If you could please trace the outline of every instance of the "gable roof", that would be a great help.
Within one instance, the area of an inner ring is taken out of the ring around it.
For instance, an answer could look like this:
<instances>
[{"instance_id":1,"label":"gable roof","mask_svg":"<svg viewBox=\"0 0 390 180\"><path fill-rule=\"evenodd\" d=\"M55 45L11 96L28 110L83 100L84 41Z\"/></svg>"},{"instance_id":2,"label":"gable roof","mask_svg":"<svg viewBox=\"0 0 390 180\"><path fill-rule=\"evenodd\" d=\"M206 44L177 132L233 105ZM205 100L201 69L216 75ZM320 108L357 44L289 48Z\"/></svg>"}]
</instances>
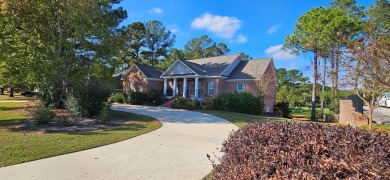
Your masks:
<instances>
[{"instance_id":1,"label":"gable roof","mask_svg":"<svg viewBox=\"0 0 390 180\"><path fill-rule=\"evenodd\" d=\"M196 73L196 74L206 76L221 76L221 75L236 59L240 57L240 54L235 54L233 55L221 56L206 58L190 60L179 60L182 62Z\"/></svg>"},{"instance_id":2,"label":"gable roof","mask_svg":"<svg viewBox=\"0 0 390 180\"><path fill-rule=\"evenodd\" d=\"M234 79L258 79L263 75L267 68L270 64L272 62L272 58L260 58L262 59L249 60L241 61L233 71L228 77L229 80Z\"/></svg>"},{"instance_id":3,"label":"gable roof","mask_svg":"<svg viewBox=\"0 0 390 180\"><path fill-rule=\"evenodd\" d=\"M131 70L135 67L139 69L145 77L145 78L160 79L160 77L163 73L165 70L166 69L158 68L154 67L140 64L137 63L133 63L129 69L126 72L124 76L127 76Z\"/></svg>"},{"instance_id":4,"label":"gable roof","mask_svg":"<svg viewBox=\"0 0 390 180\"><path fill-rule=\"evenodd\" d=\"M189 67L188 64L184 63L184 61L182 60L177 60L172 64L171 64L169 68L163 72L161 76L159 77L167 76L171 76L168 74L172 71L175 66L178 66L178 64L182 65L190 72L191 72L192 75L199 75L195 70L194 72L193 68ZM181 75L183 74L178 74Z\"/></svg>"},{"instance_id":5,"label":"gable roof","mask_svg":"<svg viewBox=\"0 0 390 180\"><path fill-rule=\"evenodd\" d=\"M135 64L145 76L147 78L155 78L159 79L162 74L163 74L166 69L158 68L150 66L138 64Z\"/></svg>"}]
</instances>

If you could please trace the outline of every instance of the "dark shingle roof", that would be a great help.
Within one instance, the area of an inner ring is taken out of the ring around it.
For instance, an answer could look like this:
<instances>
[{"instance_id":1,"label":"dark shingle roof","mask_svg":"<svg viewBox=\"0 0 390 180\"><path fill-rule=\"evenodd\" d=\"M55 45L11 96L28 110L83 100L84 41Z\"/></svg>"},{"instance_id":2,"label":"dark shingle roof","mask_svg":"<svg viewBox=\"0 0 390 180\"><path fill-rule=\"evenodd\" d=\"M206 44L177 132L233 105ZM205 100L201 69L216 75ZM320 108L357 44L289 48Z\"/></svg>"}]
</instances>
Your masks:
<instances>
[{"instance_id":1,"label":"dark shingle roof","mask_svg":"<svg viewBox=\"0 0 390 180\"><path fill-rule=\"evenodd\" d=\"M269 65L272 60L271 58L264 58L260 59L250 60L241 61L238 65L229 76L228 79L259 79L264 73L266 69Z\"/></svg>"},{"instance_id":2,"label":"dark shingle roof","mask_svg":"<svg viewBox=\"0 0 390 180\"><path fill-rule=\"evenodd\" d=\"M164 73L166 69L159 68L143 65L139 64L135 64L146 77L147 78L155 78L160 79L160 76Z\"/></svg>"},{"instance_id":3,"label":"dark shingle roof","mask_svg":"<svg viewBox=\"0 0 390 180\"><path fill-rule=\"evenodd\" d=\"M241 54L236 54L234 55L222 56L206 58L190 60L182 61L183 63L200 75L217 76L221 75L224 70L230 65L232 64L234 60L238 58Z\"/></svg>"}]
</instances>

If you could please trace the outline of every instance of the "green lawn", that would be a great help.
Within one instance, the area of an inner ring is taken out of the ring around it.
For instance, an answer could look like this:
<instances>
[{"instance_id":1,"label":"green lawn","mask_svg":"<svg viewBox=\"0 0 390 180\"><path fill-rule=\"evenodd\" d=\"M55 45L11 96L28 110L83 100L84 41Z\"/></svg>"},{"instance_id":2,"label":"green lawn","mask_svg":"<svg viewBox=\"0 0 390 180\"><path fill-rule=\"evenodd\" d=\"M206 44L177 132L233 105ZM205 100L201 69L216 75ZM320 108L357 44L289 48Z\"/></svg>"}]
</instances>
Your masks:
<instances>
[{"instance_id":1,"label":"green lawn","mask_svg":"<svg viewBox=\"0 0 390 180\"><path fill-rule=\"evenodd\" d=\"M267 120L278 121L282 121L286 120L285 118L271 117L262 116L252 115L240 113L231 112L214 110L199 110L199 112L209 114L223 118L231 122L237 126L240 127L242 127L248 124L249 123L262 122L266 122Z\"/></svg>"},{"instance_id":2,"label":"green lawn","mask_svg":"<svg viewBox=\"0 0 390 180\"><path fill-rule=\"evenodd\" d=\"M305 107L294 107L296 108L292 108L291 111L292 111L291 115L303 115L310 116L311 112L311 108ZM328 109L330 108L324 108L324 112L325 114L329 114L332 112ZM321 108L316 108L316 110L321 110Z\"/></svg>"},{"instance_id":3,"label":"green lawn","mask_svg":"<svg viewBox=\"0 0 390 180\"><path fill-rule=\"evenodd\" d=\"M389 135L390 133L390 125L372 124L374 125L372 127L374 131L379 132L383 131L388 133ZM365 126L360 126L360 128L364 129L368 129L368 125L363 125Z\"/></svg>"},{"instance_id":4,"label":"green lawn","mask_svg":"<svg viewBox=\"0 0 390 180\"><path fill-rule=\"evenodd\" d=\"M32 97L28 97L20 95L20 93L14 93L14 97L9 97L9 93L5 93L4 95L0 95L0 100L33 100L37 98L34 96Z\"/></svg>"},{"instance_id":5,"label":"green lawn","mask_svg":"<svg viewBox=\"0 0 390 180\"><path fill-rule=\"evenodd\" d=\"M27 132L16 130L12 127L21 120L27 119L27 117L19 114L14 110L27 106L22 103L0 103L0 167L6 166L63 154L79 151L113 143L128 139L157 129L162 126L161 122L153 118L146 116L117 111L113 111L114 116L123 118L127 120L124 125L112 128L85 132L63 133L51 133Z\"/></svg>"}]
</instances>

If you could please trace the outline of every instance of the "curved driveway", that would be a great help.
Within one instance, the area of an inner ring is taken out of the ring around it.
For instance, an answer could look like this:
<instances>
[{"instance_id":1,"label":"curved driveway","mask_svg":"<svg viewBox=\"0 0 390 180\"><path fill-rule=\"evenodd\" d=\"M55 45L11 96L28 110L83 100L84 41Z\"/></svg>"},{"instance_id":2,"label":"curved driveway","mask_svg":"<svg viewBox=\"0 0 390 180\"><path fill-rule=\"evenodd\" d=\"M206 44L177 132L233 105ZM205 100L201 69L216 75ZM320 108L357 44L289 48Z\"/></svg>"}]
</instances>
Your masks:
<instances>
[{"instance_id":1,"label":"curved driveway","mask_svg":"<svg viewBox=\"0 0 390 180\"><path fill-rule=\"evenodd\" d=\"M164 124L161 128L146 134L127 140L113 144L92 149L21 164L0 168L0 179L196 179L200 179L211 171L212 167L211 162L207 159L206 154L210 154L212 157L221 155L216 148L220 148L223 142L231 131L238 129L235 125L221 118L201 113L182 110L155 107L114 104L112 108L117 110L147 115L158 119Z\"/></svg>"}]
</instances>

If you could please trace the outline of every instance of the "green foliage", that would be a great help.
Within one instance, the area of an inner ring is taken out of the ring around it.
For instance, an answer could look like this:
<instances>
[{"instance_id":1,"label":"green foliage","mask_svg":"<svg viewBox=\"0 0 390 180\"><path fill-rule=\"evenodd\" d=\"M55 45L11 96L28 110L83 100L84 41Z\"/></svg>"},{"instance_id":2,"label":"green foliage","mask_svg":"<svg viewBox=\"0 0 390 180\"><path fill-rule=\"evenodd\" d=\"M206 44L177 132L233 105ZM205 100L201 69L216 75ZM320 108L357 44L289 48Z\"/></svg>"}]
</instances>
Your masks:
<instances>
[{"instance_id":1,"label":"green foliage","mask_svg":"<svg viewBox=\"0 0 390 180\"><path fill-rule=\"evenodd\" d=\"M111 99L112 102L123 103L124 103L126 99L126 94L124 93L116 92L112 94L110 99Z\"/></svg>"},{"instance_id":2,"label":"green foliage","mask_svg":"<svg viewBox=\"0 0 390 180\"><path fill-rule=\"evenodd\" d=\"M153 89L148 95L148 102L153 105L159 105L163 102L164 96L162 91Z\"/></svg>"},{"instance_id":3,"label":"green foliage","mask_svg":"<svg viewBox=\"0 0 390 180\"><path fill-rule=\"evenodd\" d=\"M282 114L282 117L287 118L289 118L291 113L291 108L290 110L289 103L287 102L279 102L274 105L274 109L275 113Z\"/></svg>"},{"instance_id":4,"label":"green foliage","mask_svg":"<svg viewBox=\"0 0 390 180\"><path fill-rule=\"evenodd\" d=\"M128 92L127 97L128 95L128 99L127 101L129 104L140 105L144 104L147 100L147 94L143 92Z\"/></svg>"},{"instance_id":5,"label":"green foliage","mask_svg":"<svg viewBox=\"0 0 390 180\"><path fill-rule=\"evenodd\" d=\"M43 105L39 106L38 106L33 113L33 119L35 123L39 125L48 124L54 119L55 115L55 114L51 107L47 107Z\"/></svg>"},{"instance_id":6,"label":"green foliage","mask_svg":"<svg viewBox=\"0 0 390 180\"><path fill-rule=\"evenodd\" d=\"M264 109L263 97L258 96L258 97L255 96L250 93L246 92L242 93L232 93L219 95L214 98L214 108L218 110L225 111L239 112L240 113L254 114L258 115L263 113Z\"/></svg>"},{"instance_id":7,"label":"green foliage","mask_svg":"<svg viewBox=\"0 0 390 180\"><path fill-rule=\"evenodd\" d=\"M214 104L213 99L210 99L209 98L205 99L202 103L202 107L200 107L204 110L214 110L215 108L214 109Z\"/></svg>"},{"instance_id":8,"label":"green foliage","mask_svg":"<svg viewBox=\"0 0 390 180\"><path fill-rule=\"evenodd\" d=\"M277 102L286 102L291 106L289 107L294 107L307 106L310 102L310 97L311 97L309 88L306 88L306 85L302 84L299 85L290 87L285 85L279 86L277 92Z\"/></svg>"},{"instance_id":9,"label":"green foliage","mask_svg":"<svg viewBox=\"0 0 390 180\"><path fill-rule=\"evenodd\" d=\"M184 46L184 52L186 59L195 59L211 57L224 55L228 53L230 51L225 43L215 43L211 38L206 35L197 38L194 38L187 42Z\"/></svg>"},{"instance_id":10,"label":"green foliage","mask_svg":"<svg viewBox=\"0 0 390 180\"><path fill-rule=\"evenodd\" d=\"M0 81L6 79L8 84L16 86L20 84L37 87L44 92L45 103L50 103L55 107L61 107L66 97L65 90L90 79L109 80L113 73L112 65L114 60L111 58L117 55L117 50L120 43L118 35L119 25L122 20L126 18L126 11L118 6L113 7L120 2L118 1L102 0L98 2L94 0L85 0L81 2L77 0L71 0L62 2L56 1L42 1L24 0L22 3L18 0L2 1L0 8L1 13L0 18L1 23L0 34ZM57 96L57 91L62 88L62 92ZM7 22L3 21L6 18Z\"/></svg>"},{"instance_id":11,"label":"green foliage","mask_svg":"<svg viewBox=\"0 0 390 180\"><path fill-rule=\"evenodd\" d=\"M67 95L67 99L65 104L67 109L72 115L90 117L98 115L104 106L104 102L107 102L112 92L111 88L107 86L99 84L92 82L88 82L85 84L79 85L71 90Z\"/></svg>"},{"instance_id":12,"label":"green foliage","mask_svg":"<svg viewBox=\"0 0 390 180\"><path fill-rule=\"evenodd\" d=\"M186 99L183 97L177 97L174 102L175 102L173 106L175 108L180 109L184 109L193 110L197 109L198 105L198 102L196 100L190 99Z\"/></svg>"},{"instance_id":13,"label":"green foliage","mask_svg":"<svg viewBox=\"0 0 390 180\"><path fill-rule=\"evenodd\" d=\"M110 113L111 111L110 112L111 103L107 101L108 102L104 102L103 105L103 106L99 113L100 117L101 124L102 123L106 123L108 122L110 117Z\"/></svg>"},{"instance_id":14,"label":"green foliage","mask_svg":"<svg viewBox=\"0 0 390 180\"><path fill-rule=\"evenodd\" d=\"M172 47L175 41L175 35L171 35L171 32L166 30L165 26L160 21L154 20L150 20L152 21L148 21L145 25L145 45L146 49L141 52L142 56L150 62L148 63L153 66L158 63L158 62L162 57L166 57L168 56L169 48Z\"/></svg>"},{"instance_id":15,"label":"green foliage","mask_svg":"<svg viewBox=\"0 0 390 180\"><path fill-rule=\"evenodd\" d=\"M323 114L321 110L319 109L314 110L316 111L315 114L315 120L319 120L323 118Z\"/></svg>"}]
</instances>

